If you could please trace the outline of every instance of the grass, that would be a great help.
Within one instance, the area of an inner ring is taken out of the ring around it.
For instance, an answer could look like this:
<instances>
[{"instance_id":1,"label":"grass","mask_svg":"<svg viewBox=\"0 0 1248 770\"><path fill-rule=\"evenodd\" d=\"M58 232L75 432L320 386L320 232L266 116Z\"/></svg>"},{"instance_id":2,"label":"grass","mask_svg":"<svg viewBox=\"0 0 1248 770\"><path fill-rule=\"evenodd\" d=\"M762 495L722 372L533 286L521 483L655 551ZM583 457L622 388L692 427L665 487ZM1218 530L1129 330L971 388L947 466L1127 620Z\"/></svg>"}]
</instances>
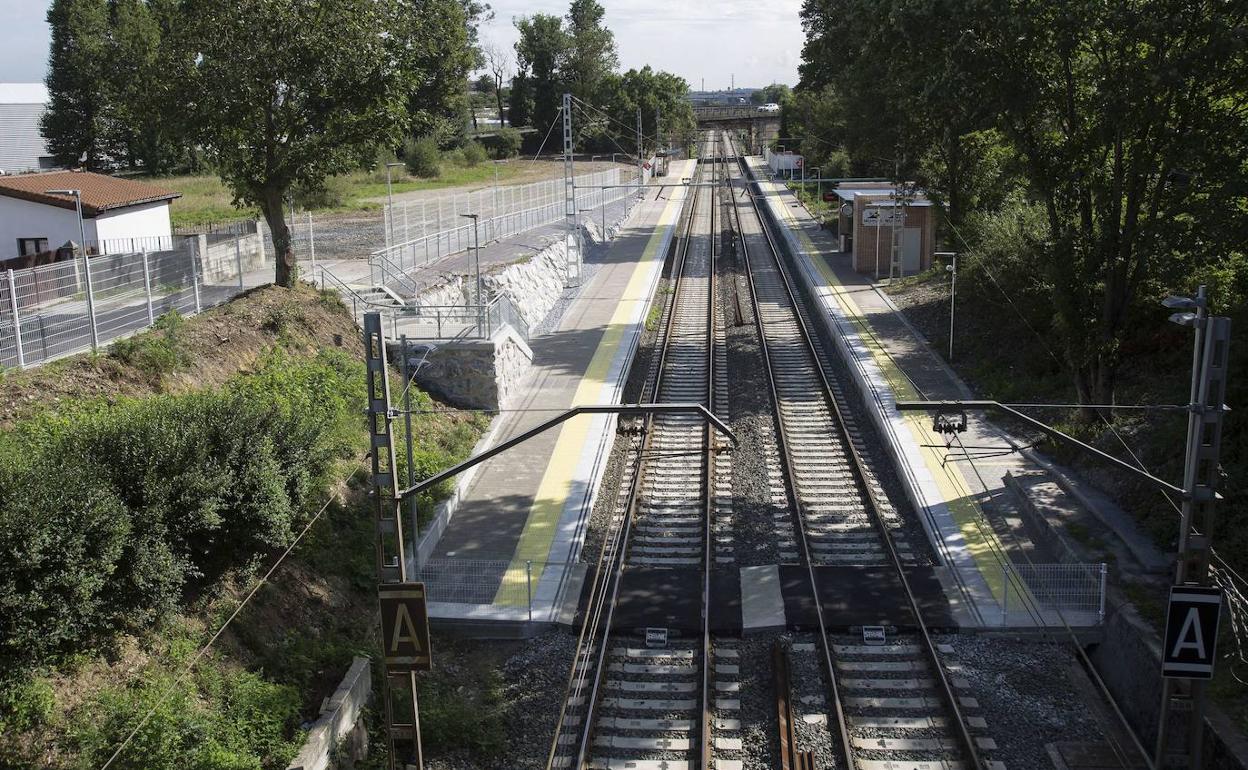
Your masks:
<instances>
[{"instance_id":1,"label":"grass","mask_svg":"<svg viewBox=\"0 0 1248 770\"><path fill-rule=\"evenodd\" d=\"M166 177L154 180L158 185L181 193L182 197L174 200L171 207L171 222L174 227L192 226L244 218L257 218L260 214L256 207L235 207L230 189L217 177L212 175ZM487 183L494 181L496 164L489 163L467 166L443 161L440 174L437 178L425 179L409 176L404 169L392 169L392 189L394 193L401 193ZM378 210L381 204L369 199L382 198L387 194L386 176L383 170L371 172L357 171L339 177L344 196L340 204L328 207L313 208L314 213L323 213ZM522 176L526 166L516 163L497 164L498 180L506 181Z\"/></svg>"}]
</instances>

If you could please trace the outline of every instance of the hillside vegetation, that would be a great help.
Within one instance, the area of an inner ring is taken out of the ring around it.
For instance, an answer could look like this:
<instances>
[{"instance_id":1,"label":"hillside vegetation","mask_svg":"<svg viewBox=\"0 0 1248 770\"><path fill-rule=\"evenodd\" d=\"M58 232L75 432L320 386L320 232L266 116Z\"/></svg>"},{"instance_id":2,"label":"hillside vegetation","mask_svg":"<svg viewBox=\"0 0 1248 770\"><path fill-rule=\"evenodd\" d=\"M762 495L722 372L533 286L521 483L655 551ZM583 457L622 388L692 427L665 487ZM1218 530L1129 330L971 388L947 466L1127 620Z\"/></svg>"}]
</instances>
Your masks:
<instances>
[{"instance_id":1,"label":"hillside vegetation","mask_svg":"<svg viewBox=\"0 0 1248 770\"><path fill-rule=\"evenodd\" d=\"M8 374L0 385L5 429L0 442L0 767L100 767L144 715L152 714L114 768L283 768L301 743L300 724L311 718L356 654L373 654L373 545L365 475L364 380L354 323L336 298L305 288L258 290L193 319L167 317L154 329L100 354L72 358L47 369ZM465 457L484 426L484 417L437 412L437 405L420 392L414 430L422 475ZM195 667L196 652L234 610L255 580L320 512L307 537Z\"/></svg>"}]
</instances>

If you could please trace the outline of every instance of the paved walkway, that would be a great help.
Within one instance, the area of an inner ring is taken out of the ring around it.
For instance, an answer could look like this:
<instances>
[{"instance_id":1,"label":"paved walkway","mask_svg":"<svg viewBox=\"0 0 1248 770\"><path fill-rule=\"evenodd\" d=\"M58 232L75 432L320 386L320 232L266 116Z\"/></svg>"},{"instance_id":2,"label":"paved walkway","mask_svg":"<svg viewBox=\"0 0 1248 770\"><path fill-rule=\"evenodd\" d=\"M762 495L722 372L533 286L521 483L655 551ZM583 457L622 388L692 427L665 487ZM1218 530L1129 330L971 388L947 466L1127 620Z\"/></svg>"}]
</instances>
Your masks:
<instances>
[{"instance_id":1,"label":"paved walkway","mask_svg":"<svg viewBox=\"0 0 1248 770\"><path fill-rule=\"evenodd\" d=\"M548 619L563 580L567 564L576 560L615 432L615 415L578 416L481 466L432 553L433 560L456 560L457 567L438 561L429 571L458 569L460 582L495 588L457 605L439 605L436 585L447 577L425 573L421 575L431 586L432 613L441 617L483 616L508 617L505 608L525 609L530 588L535 605L533 619ZM534 354L532 370L515 407L499 418L492 445L503 442L577 404L618 403L671 237L675 231L685 192L668 190L661 200L650 190L607 250L604 264L594 273L553 330L529 340Z\"/></svg>"},{"instance_id":2,"label":"paved walkway","mask_svg":"<svg viewBox=\"0 0 1248 770\"><path fill-rule=\"evenodd\" d=\"M1007 612L1009 625L1033 625L1018 592L1018 577L1008 577L1007 569L1027 570L1026 561L1051 563L1052 557L1035 549L1018 512L1016 499L1005 483L1006 474L1042 470L1026 456L1013 450L1013 440L977 413L968 414L968 430L952 439L932 431L932 415L917 412L899 413L894 406L897 400L972 399L971 391L906 320L880 287L851 268L850 258L782 182L762 182L765 203L786 229L786 236L822 306L843 353L876 404L875 423L885 437L918 512L966 602L965 608L978 622L997 624ZM758 179L768 178L761 158L750 158L750 165Z\"/></svg>"}]
</instances>

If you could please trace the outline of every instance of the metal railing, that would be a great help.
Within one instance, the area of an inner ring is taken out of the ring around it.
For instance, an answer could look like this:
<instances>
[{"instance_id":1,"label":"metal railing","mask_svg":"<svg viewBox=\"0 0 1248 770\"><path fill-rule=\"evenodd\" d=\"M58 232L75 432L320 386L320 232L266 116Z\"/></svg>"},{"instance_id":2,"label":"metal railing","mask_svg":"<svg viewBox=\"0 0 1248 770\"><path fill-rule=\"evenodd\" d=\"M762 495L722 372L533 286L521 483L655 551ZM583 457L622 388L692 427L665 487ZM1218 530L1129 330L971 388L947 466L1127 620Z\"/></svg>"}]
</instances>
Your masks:
<instances>
[{"instance_id":1,"label":"metal railing","mask_svg":"<svg viewBox=\"0 0 1248 770\"><path fill-rule=\"evenodd\" d=\"M1025 626L1061 627L1065 624L1075 628L1099 625L1104 621L1107 565L1103 563L1077 564L1028 564L1006 563L979 571L999 603L996 609L980 610L981 619L985 625L1014 627ZM960 578L967 578L968 568L956 568Z\"/></svg>"},{"instance_id":2,"label":"metal railing","mask_svg":"<svg viewBox=\"0 0 1248 770\"><path fill-rule=\"evenodd\" d=\"M561 180L557 187L550 182L536 183L543 192L529 200L533 205L526 205L523 197L519 207L504 200L486 210L494 215L481 217L477 223L477 234L483 244L509 237L561 220L566 214ZM474 225L469 222L388 246L370 254L370 264L383 258L404 273L442 258L471 248L474 243ZM619 169L576 177L577 184L585 186L578 189L576 199L577 208L597 208L628 197L635 190L623 187L604 189L600 186L620 185ZM453 214L465 213L456 209Z\"/></svg>"},{"instance_id":3,"label":"metal railing","mask_svg":"<svg viewBox=\"0 0 1248 770\"><path fill-rule=\"evenodd\" d=\"M250 249L245 259L240 249L224 246L220 253L198 254L193 241L184 241L178 249L90 256L0 273L0 366L25 368L100 346L153 325L158 317L172 310L187 316L229 299L245 289L244 272L256 262L256 253Z\"/></svg>"},{"instance_id":4,"label":"metal railing","mask_svg":"<svg viewBox=\"0 0 1248 770\"><path fill-rule=\"evenodd\" d=\"M526 342L530 337L530 328L508 293L503 293L494 297L484 307L477 304L451 305L399 304L379 301L367 296L348 284L323 266L314 268L313 280L322 290L331 288L337 290L344 302L350 305L354 316L359 319L367 312L376 312L380 314L391 339L398 339L402 334L414 340L443 341L458 339L487 339L504 327L510 327Z\"/></svg>"},{"instance_id":5,"label":"metal railing","mask_svg":"<svg viewBox=\"0 0 1248 770\"><path fill-rule=\"evenodd\" d=\"M489 605L527 611L530 619L538 598L538 585L547 569L557 569L561 574L570 565L566 562L445 558L427 559L420 567L415 579L424 582L428 601L434 603L480 606Z\"/></svg>"},{"instance_id":6,"label":"metal railing","mask_svg":"<svg viewBox=\"0 0 1248 770\"><path fill-rule=\"evenodd\" d=\"M385 255L375 254L369 260L370 277L374 284L388 286L399 291L403 295L414 298L420 293L420 287L403 269L393 263Z\"/></svg>"}]
</instances>

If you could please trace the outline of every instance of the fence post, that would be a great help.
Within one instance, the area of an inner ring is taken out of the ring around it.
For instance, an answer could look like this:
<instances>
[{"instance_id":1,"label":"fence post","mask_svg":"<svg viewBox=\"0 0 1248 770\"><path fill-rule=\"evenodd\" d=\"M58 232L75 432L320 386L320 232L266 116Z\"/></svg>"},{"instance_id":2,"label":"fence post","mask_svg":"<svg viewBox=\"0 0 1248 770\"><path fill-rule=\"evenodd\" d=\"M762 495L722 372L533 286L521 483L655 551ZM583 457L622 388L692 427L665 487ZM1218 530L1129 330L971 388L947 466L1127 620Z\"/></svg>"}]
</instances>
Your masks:
<instances>
[{"instance_id":1,"label":"fence post","mask_svg":"<svg viewBox=\"0 0 1248 770\"><path fill-rule=\"evenodd\" d=\"M1107 578L1107 563L1100 563L1100 589L1098 613L1098 623L1103 623L1105 615L1105 597Z\"/></svg>"},{"instance_id":2,"label":"fence post","mask_svg":"<svg viewBox=\"0 0 1248 770\"><path fill-rule=\"evenodd\" d=\"M532 622L532 611L533 607L532 602L532 593L531 572L532 560L526 560L526 585L528 597L528 620Z\"/></svg>"},{"instance_id":3,"label":"fence post","mask_svg":"<svg viewBox=\"0 0 1248 770\"><path fill-rule=\"evenodd\" d=\"M201 301L199 279L197 272L197 265L198 239L187 243L196 244L189 249L189 256L195 306L195 312L198 314L201 310Z\"/></svg>"},{"instance_id":4,"label":"fence post","mask_svg":"<svg viewBox=\"0 0 1248 770\"><path fill-rule=\"evenodd\" d=\"M142 252L142 262L146 297L147 313L149 321L149 325L154 325L155 319L154 312L149 259L148 251L145 248Z\"/></svg>"},{"instance_id":5,"label":"fence post","mask_svg":"<svg viewBox=\"0 0 1248 770\"><path fill-rule=\"evenodd\" d=\"M1008 599L1010 587L1009 580L1009 564L1002 564L1003 592L1001 620L1002 627L1008 624Z\"/></svg>"},{"instance_id":6,"label":"fence post","mask_svg":"<svg viewBox=\"0 0 1248 770\"><path fill-rule=\"evenodd\" d=\"M91 342L93 351L97 349L99 344L98 329L95 310L93 286L89 258L85 244L83 246L83 262L85 274L87 300L89 321L91 329Z\"/></svg>"},{"instance_id":7,"label":"fence post","mask_svg":"<svg viewBox=\"0 0 1248 770\"><path fill-rule=\"evenodd\" d=\"M241 238L236 236L235 243L235 254L236 268L238 272L238 285L241 290L244 286L243 269L241 251Z\"/></svg>"},{"instance_id":8,"label":"fence post","mask_svg":"<svg viewBox=\"0 0 1248 770\"><path fill-rule=\"evenodd\" d=\"M316 259L313 222L312 213L309 211L307 215L310 257L312 270L315 271L316 265Z\"/></svg>"},{"instance_id":9,"label":"fence post","mask_svg":"<svg viewBox=\"0 0 1248 770\"><path fill-rule=\"evenodd\" d=\"M6 269L6 276L9 295L11 315L19 368L25 368L25 360L22 342L19 308L14 273L12 269Z\"/></svg>"}]
</instances>

